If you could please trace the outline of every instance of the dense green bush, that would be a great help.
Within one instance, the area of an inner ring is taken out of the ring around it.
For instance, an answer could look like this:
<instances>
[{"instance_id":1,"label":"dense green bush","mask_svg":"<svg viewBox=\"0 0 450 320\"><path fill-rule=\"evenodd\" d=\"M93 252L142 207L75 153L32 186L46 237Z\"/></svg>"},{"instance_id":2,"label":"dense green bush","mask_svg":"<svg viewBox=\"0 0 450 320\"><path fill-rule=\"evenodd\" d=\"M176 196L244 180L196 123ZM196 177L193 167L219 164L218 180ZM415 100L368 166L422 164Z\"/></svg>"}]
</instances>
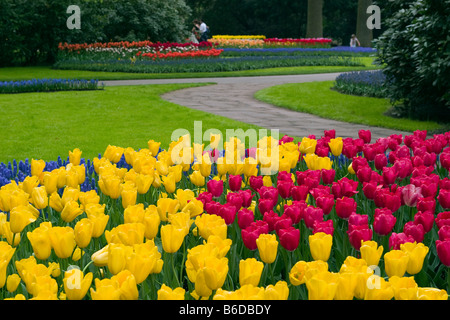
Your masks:
<instances>
[{"instance_id":1,"label":"dense green bush","mask_svg":"<svg viewBox=\"0 0 450 320\"><path fill-rule=\"evenodd\" d=\"M184 39L190 23L187 19L190 15L191 10L183 0L79 0L75 2L71 0L0 0L0 66L32 64L50 62L54 62L59 42L80 43L86 43L112 41L138 41L142 40L161 41L179 41ZM68 6L74 4L79 5L81 12L81 29L68 29L66 23L71 14L66 13Z\"/></svg>"},{"instance_id":2,"label":"dense green bush","mask_svg":"<svg viewBox=\"0 0 450 320\"><path fill-rule=\"evenodd\" d=\"M402 102L405 115L412 118L433 119L445 121L450 121L450 44L449 40L450 34L450 0L395 0L391 1L383 1L381 5L386 6L385 12L391 13L384 21L388 28L377 41L380 62L386 65L384 72L391 83L387 92L392 101Z\"/></svg>"}]
</instances>

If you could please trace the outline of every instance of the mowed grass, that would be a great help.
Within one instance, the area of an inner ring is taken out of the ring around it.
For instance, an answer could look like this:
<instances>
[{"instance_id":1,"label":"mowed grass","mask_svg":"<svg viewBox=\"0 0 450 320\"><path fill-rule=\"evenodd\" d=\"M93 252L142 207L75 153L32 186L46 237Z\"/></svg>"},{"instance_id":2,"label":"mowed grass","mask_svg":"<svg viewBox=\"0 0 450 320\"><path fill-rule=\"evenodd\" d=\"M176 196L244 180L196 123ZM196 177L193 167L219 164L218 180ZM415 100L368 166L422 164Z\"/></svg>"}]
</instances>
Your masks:
<instances>
[{"instance_id":1,"label":"mowed grass","mask_svg":"<svg viewBox=\"0 0 450 320\"><path fill-rule=\"evenodd\" d=\"M395 118L384 115L391 107L389 100L385 99L355 96L342 94L331 89L334 84L333 80L332 81L317 82L294 84L288 84L276 86L264 89L256 93L255 97L260 100L277 106L297 111L316 115L325 118L352 123L367 125L411 132L419 129L424 130L434 131L442 129L441 125L435 122L429 121L419 121L401 118Z\"/></svg>"},{"instance_id":2,"label":"mowed grass","mask_svg":"<svg viewBox=\"0 0 450 320\"><path fill-rule=\"evenodd\" d=\"M0 68L0 81L28 80L33 79L55 78L72 79L83 79L114 80L147 79L168 79L191 78L226 77L260 76L277 75L289 75L304 74L325 73L346 72L373 69L380 67L372 64L374 58L370 57L357 57L364 65L360 67L336 66L309 66L285 68L274 68L226 72L219 72L211 73L207 72L189 73L161 73L157 74L147 73L98 72L77 70L65 70L53 69L49 66L15 67Z\"/></svg>"},{"instance_id":3,"label":"mowed grass","mask_svg":"<svg viewBox=\"0 0 450 320\"><path fill-rule=\"evenodd\" d=\"M211 128L218 129L225 134L226 129L241 129L245 130L258 127L177 105L163 100L160 95L170 91L199 85L201 84L174 84L172 85L163 85L115 87L107 87L103 90L91 91L16 94L0 95L0 162L6 163L14 159L18 161L28 159L43 159L47 161L56 160L58 156L66 159L69 151L79 147L86 159L91 159L103 153L109 144L124 147L131 147L137 150L148 147L147 142L151 139L162 142L161 147L168 148L173 131L177 129L186 129L194 136L194 121L202 121L203 132Z\"/></svg>"}]
</instances>

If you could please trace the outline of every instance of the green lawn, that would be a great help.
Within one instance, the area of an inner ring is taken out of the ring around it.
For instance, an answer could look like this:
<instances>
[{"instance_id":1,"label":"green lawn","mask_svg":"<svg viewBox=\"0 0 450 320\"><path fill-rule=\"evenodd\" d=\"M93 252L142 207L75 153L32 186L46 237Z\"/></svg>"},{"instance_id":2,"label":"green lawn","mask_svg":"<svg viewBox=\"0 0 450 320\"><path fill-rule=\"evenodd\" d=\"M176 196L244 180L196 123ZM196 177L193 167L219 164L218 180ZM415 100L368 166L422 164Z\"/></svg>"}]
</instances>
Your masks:
<instances>
[{"instance_id":1,"label":"green lawn","mask_svg":"<svg viewBox=\"0 0 450 320\"><path fill-rule=\"evenodd\" d=\"M347 122L368 125L413 132L418 129L432 131L441 129L441 125L437 123L429 121L418 121L406 119L402 119L392 118L383 114L390 109L391 105L387 99L363 97L342 94L330 89L333 85L333 81L327 81L325 82L317 82L297 84L291 84L281 85L264 89L256 93L255 97L260 100L277 106L308 113L331 119Z\"/></svg>"},{"instance_id":2,"label":"green lawn","mask_svg":"<svg viewBox=\"0 0 450 320\"><path fill-rule=\"evenodd\" d=\"M321 66L313 67L309 66L288 68L275 68L228 72L222 72L210 73L206 72L196 73L178 73L156 74L134 73L108 72L98 72L75 70L63 70L53 69L49 66L17 67L0 68L0 81L27 80L31 79L58 78L112 80L141 79L164 79L187 78L225 77L257 76L272 75L289 75L302 74L325 73L343 72L374 69L379 67L372 64L374 58L368 57L360 57L361 61L366 65L362 67L328 66Z\"/></svg>"},{"instance_id":3,"label":"green lawn","mask_svg":"<svg viewBox=\"0 0 450 320\"><path fill-rule=\"evenodd\" d=\"M105 151L108 144L124 147L146 148L149 138L162 142L162 147L167 148L173 131L180 128L187 129L193 135L194 121L202 121L203 133L209 128L220 129L225 135L226 129L241 129L245 130L258 127L173 104L160 99L160 95L168 91L195 86L195 84L110 87L96 91L11 94L0 95L0 162L8 162L14 160L35 159L56 160L58 156L66 159L69 150L79 147L83 152L83 157L90 159Z\"/></svg>"}]
</instances>

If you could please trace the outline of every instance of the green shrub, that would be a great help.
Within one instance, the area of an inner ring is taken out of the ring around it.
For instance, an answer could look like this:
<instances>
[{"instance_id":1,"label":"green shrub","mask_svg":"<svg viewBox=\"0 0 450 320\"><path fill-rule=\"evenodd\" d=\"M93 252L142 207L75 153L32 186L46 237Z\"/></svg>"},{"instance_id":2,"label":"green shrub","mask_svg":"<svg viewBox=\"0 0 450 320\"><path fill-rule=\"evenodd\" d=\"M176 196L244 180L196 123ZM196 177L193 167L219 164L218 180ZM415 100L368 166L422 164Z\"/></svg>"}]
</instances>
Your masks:
<instances>
[{"instance_id":1,"label":"green shrub","mask_svg":"<svg viewBox=\"0 0 450 320\"><path fill-rule=\"evenodd\" d=\"M377 42L377 46L380 62L386 65L384 72L390 82L387 92L392 101L401 101L407 116L412 118L435 119L446 121L450 121L450 44L449 40L450 30L450 0L393 0L388 3L384 1L381 5L386 7L384 12L392 14L384 22L389 28L381 35Z\"/></svg>"}]
</instances>

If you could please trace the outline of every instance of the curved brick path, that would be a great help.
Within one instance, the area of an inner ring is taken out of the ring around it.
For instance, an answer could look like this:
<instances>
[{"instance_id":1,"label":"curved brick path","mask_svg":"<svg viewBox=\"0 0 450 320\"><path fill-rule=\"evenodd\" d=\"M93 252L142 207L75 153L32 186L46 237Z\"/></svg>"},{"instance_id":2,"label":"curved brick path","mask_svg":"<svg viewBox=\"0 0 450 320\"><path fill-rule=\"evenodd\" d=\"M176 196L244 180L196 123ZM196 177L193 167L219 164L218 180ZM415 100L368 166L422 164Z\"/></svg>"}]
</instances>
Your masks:
<instances>
[{"instance_id":1,"label":"curved brick path","mask_svg":"<svg viewBox=\"0 0 450 320\"><path fill-rule=\"evenodd\" d=\"M258 91L265 88L286 83L297 83L317 81L327 81L334 80L340 73L324 74L275 76L251 77L174 79L148 80L104 81L105 86L122 85L157 84L180 83L216 83L207 87L188 88L167 93L161 97L166 100L187 107L222 116L269 129L279 129L280 133L298 137L302 137L313 134L319 137L323 135L324 130L336 129L336 136L357 138L358 130L363 129L372 131L372 141L380 137L386 137L392 134L401 134L406 135L412 133L348 123L326 119L312 115L281 108L256 100L253 95Z\"/></svg>"}]
</instances>

